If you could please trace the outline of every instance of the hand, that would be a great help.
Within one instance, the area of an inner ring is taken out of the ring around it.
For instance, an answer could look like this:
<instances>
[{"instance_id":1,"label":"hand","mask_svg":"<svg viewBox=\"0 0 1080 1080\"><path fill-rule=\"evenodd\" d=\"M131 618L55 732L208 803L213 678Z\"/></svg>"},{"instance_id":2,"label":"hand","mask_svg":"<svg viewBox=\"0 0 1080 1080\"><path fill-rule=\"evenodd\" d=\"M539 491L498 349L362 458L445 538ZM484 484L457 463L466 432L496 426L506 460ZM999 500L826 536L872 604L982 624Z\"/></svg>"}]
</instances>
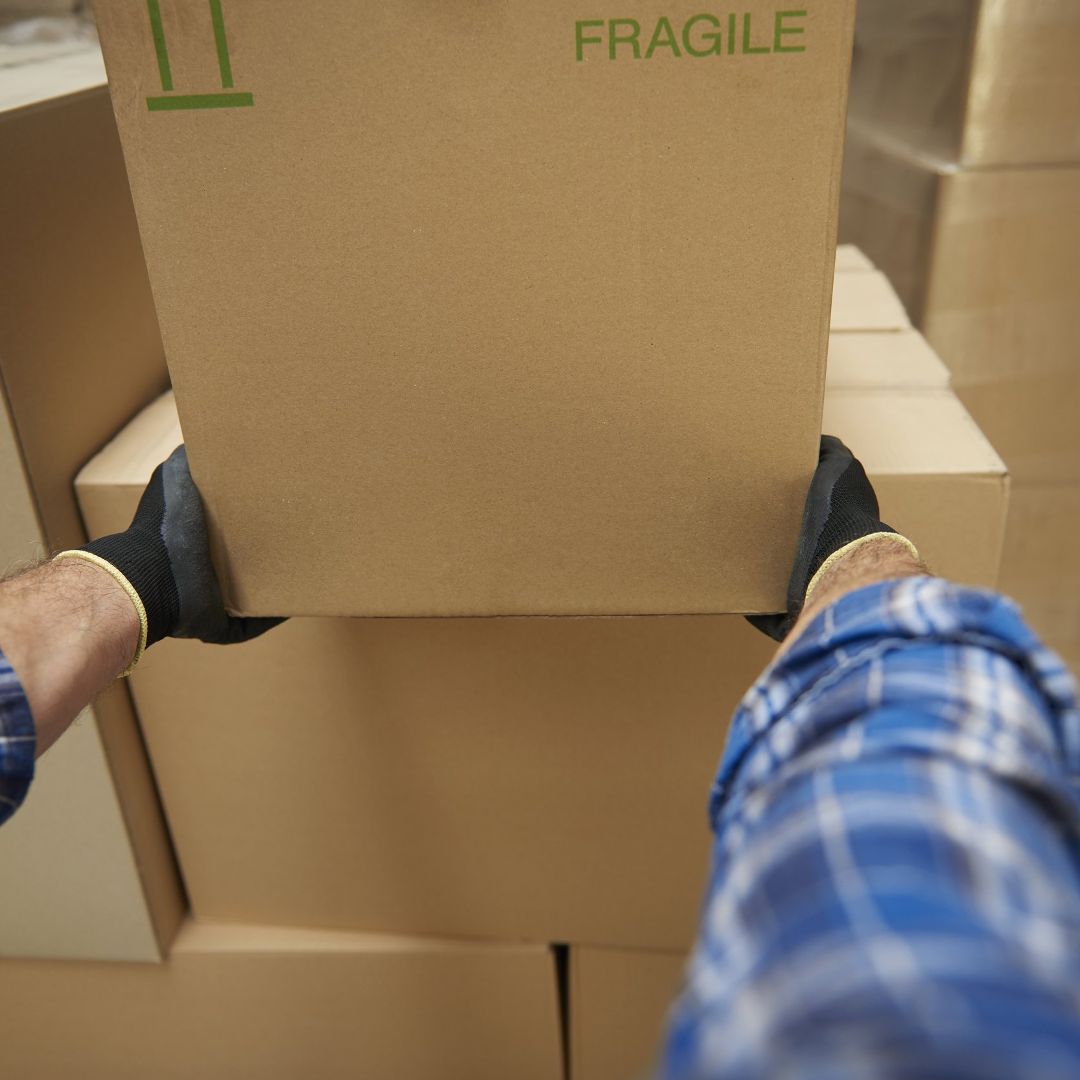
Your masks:
<instances>
[{"instance_id":1,"label":"hand","mask_svg":"<svg viewBox=\"0 0 1080 1080\"><path fill-rule=\"evenodd\" d=\"M283 621L275 618L241 618L230 616L225 610L221 590L210 559L208 536L201 499L189 470L185 448L182 444L153 474L137 508L132 524L126 532L97 539L79 549L106 561L125 577L141 599L147 618L146 646L168 636L194 638L214 644L240 643L255 637Z\"/></svg>"},{"instance_id":2,"label":"hand","mask_svg":"<svg viewBox=\"0 0 1080 1080\"><path fill-rule=\"evenodd\" d=\"M783 641L796 621L819 575L833 556L872 536L891 535L918 557L913 544L879 519L878 499L862 465L839 439L832 436L821 436L818 465L806 498L802 526L791 576L789 580L786 612L773 615L746 616L751 624L777 641Z\"/></svg>"}]
</instances>

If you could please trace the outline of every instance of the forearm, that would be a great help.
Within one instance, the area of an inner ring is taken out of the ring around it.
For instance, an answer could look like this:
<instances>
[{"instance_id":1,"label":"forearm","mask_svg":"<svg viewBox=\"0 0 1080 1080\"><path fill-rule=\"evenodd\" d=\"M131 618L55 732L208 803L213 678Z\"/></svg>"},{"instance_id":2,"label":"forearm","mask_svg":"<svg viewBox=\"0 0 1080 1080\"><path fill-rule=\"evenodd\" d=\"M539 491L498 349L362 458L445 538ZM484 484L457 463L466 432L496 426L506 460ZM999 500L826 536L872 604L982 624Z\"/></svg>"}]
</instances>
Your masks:
<instances>
[{"instance_id":1,"label":"forearm","mask_svg":"<svg viewBox=\"0 0 1080 1080\"><path fill-rule=\"evenodd\" d=\"M789 635L778 649L777 658L789 651L818 615L846 594L879 582L927 575L929 571L924 563L914 555L906 540L898 536L884 536L870 540L826 569L815 585Z\"/></svg>"},{"instance_id":2,"label":"forearm","mask_svg":"<svg viewBox=\"0 0 1080 1080\"><path fill-rule=\"evenodd\" d=\"M39 756L60 736L79 712L129 665L135 653L141 629L135 607L123 589L105 571L80 560L70 559L46 564L0 584L0 648L8 658L25 691L34 720Z\"/></svg>"},{"instance_id":3,"label":"forearm","mask_svg":"<svg viewBox=\"0 0 1080 1080\"><path fill-rule=\"evenodd\" d=\"M911 556L870 543L820 583L789 642L737 712L713 795L714 865L698 951L676 1017L667 1064L671 1076L872 1075L1044 1075L1046 1045L1053 1044L1067 1075L1080 1068L1079 957L1069 943L1080 920L1080 871L1069 837L1080 834L1080 813L1071 787L1080 765L1074 732L1080 724L1071 682L1059 662L1041 648L1007 600L926 577Z\"/></svg>"}]
</instances>

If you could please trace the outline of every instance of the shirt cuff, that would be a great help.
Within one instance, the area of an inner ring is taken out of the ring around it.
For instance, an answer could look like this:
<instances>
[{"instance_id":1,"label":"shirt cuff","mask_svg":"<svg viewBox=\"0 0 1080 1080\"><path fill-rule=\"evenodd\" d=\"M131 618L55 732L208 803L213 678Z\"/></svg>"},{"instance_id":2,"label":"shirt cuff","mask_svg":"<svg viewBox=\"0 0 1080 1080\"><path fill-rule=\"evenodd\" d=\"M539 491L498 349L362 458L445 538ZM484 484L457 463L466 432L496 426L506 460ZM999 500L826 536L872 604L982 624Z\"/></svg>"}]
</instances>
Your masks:
<instances>
[{"instance_id":1,"label":"shirt cuff","mask_svg":"<svg viewBox=\"0 0 1080 1080\"><path fill-rule=\"evenodd\" d=\"M0 651L0 824L7 820L24 801L35 771L36 735L32 715L22 684L7 658Z\"/></svg>"},{"instance_id":2,"label":"shirt cuff","mask_svg":"<svg viewBox=\"0 0 1080 1080\"><path fill-rule=\"evenodd\" d=\"M1075 681L1063 663L1026 625L1015 603L993 592L955 585L939 578L919 577L877 583L848 593L820 612L788 651L768 667L737 708L710 801L710 821L718 833L757 789L791 771L836 761L839 737L853 724L886 708L897 721L874 727L871 739L861 739L859 753L944 753L1038 788L1076 820L1077 799L1072 783L1080 774L1080 724Z\"/></svg>"}]
</instances>

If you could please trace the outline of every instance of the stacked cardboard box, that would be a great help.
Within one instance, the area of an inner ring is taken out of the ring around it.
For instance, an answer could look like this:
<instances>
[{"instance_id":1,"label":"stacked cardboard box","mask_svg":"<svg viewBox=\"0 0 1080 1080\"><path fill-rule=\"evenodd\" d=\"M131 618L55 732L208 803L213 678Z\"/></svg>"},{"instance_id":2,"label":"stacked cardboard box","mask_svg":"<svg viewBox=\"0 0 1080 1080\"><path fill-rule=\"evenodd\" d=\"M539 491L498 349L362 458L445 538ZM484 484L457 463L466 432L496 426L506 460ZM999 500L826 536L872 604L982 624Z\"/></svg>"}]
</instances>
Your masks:
<instances>
[{"instance_id":1,"label":"stacked cardboard box","mask_svg":"<svg viewBox=\"0 0 1080 1080\"><path fill-rule=\"evenodd\" d=\"M853 0L783 10L774 0L747 0L736 13L658 13L639 2L621 18L588 18L569 0L474 14L380 0L363 20L351 0L296 4L230 0L223 15L199 0L144 7L124 0L97 0L98 26L193 474L204 494L226 594L239 614L429 616L681 614L771 610L782 603L820 426Z\"/></svg>"},{"instance_id":2,"label":"stacked cardboard box","mask_svg":"<svg viewBox=\"0 0 1080 1080\"><path fill-rule=\"evenodd\" d=\"M889 274L932 345L949 365L957 392L1006 460L1016 483L1001 584L1021 601L1036 627L1076 666L1080 660L1080 575L1073 540L1080 526L1080 428L1074 413L1080 390L1080 310L1074 297L1080 271L1080 84L1080 6L1071 0L923 1L899 4L888 0L863 0L858 16L841 212L841 237L858 244Z\"/></svg>"},{"instance_id":3,"label":"stacked cardboard box","mask_svg":"<svg viewBox=\"0 0 1080 1080\"><path fill-rule=\"evenodd\" d=\"M99 52L89 49L54 60L14 67L0 73L0 347L0 572L31 564L46 551L80 543L85 539L71 483L77 471L126 417L162 391L167 379L150 292ZM70 957L157 962L168 947L184 913L183 895L145 755L125 687L117 686L81 715L68 736L43 759L28 803L0 833L0 865L7 887L0 905L0 955Z\"/></svg>"},{"instance_id":4,"label":"stacked cardboard box","mask_svg":"<svg viewBox=\"0 0 1080 1080\"><path fill-rule=\"evenodd\" d=\"M555 971L549 950L537 946L403 940L370 935L185 924L165 965L5 961L0 967L0 1008L4 1037L0 1052L6 1075L46 1080L144 1080L149 1077L208 1078L258 1077L262 1080L344 1080L360 1076L414 1080L561 1080L562 1070Z\"/></svg>"}]
</instances>

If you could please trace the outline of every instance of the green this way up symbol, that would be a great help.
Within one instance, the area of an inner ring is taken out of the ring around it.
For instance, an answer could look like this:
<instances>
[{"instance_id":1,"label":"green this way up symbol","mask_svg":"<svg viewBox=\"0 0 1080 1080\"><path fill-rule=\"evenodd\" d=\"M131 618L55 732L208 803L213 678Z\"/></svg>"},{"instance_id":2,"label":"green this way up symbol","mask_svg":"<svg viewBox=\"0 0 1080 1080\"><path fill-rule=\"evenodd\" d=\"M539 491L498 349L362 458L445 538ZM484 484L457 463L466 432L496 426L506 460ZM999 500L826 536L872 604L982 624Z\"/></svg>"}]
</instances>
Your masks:
<instances>
[{"instance_id":1,"label":"green this way up symbol","mask_svg":"<svg viewBox=\"0 0 1080 1080\"><path fill-rule=\"evenodd\" d=\"M253 106L253 94L235 90L231 62L220 0L208 0L221 84L221 91L206 93L175 93L167 44L158 0L146 0L163 94L146 98L149 111L166 111Z\"/></svg>"}]
</instances>

